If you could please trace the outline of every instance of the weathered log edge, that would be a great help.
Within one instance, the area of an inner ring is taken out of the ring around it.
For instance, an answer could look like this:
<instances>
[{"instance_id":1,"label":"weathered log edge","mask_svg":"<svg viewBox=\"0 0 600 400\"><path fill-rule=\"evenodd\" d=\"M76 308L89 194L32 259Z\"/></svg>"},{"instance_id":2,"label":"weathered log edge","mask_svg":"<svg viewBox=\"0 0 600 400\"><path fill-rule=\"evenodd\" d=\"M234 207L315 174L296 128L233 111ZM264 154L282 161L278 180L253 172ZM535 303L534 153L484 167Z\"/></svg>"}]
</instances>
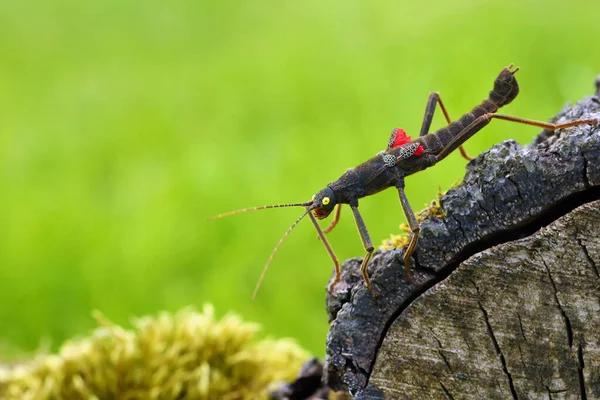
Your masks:
<instances>
[{"instance_id":1,"label":"weathered log edge","mask_svg":"<svg viewBox=\"0 0 600 400\"><path fill-rule=\"evenodd\" d=\"M382 296L373 297L360 281L357 271L359 259L348 260L344 265L344 282L338 286L337 294L328 296L328 311L332 323L327 339L328 384L334 389L356 393L366 387L377 352L388 328L398 315L416 298L436 283L446 278L464 259L493 245L516 239L528 235L581 205L600 198L600 129L587 127L579 127L556 132L542 132L531 145L524 147L513 141L506 141L495 146L469 163L463 183L446 194L440 201L447 216L442 219L431 217L421 224L421 237L415 255L416 270L414 286L403 278L401 260L402 250L392 250L378 253L371 264L372 282ZM597 94L564 109L553 121L565 121L581 118L600 118L600 101Z\"/></svg>"},{"instance_id":2,"label":"weathered log edge","mask_svg":"<svg viewBox=\"0 0 600 400\"><path fill-rule=\"evenodd\" d=\"M356 398L366 399L385 398L395 399L450 398L514 399L535 398L600 398L600 269L600 200L583 205L529 236L492 247L474 255L464 262L448 277L417 298L394 320L380 348L367 387Z\"/></svg>"}]
</instances>

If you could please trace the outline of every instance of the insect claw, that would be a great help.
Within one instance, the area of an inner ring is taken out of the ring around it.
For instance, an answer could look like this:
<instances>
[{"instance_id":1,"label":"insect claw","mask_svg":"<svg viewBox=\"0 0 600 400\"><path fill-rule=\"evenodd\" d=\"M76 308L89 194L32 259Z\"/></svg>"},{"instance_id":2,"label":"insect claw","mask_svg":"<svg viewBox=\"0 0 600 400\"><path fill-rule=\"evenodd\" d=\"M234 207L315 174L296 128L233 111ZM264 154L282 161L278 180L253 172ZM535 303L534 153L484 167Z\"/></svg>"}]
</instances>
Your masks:
<instances>
[{"instance_id":1,"label":"insect claw","mask_svg":"<svg viewBox=\"0 0 600 400\"><path fill-rule=\"evenodd\" d=\"M341 278L340 277L337 273L334 279L330 284L328 287L328 292L333 295L334 293L335 286L340 282Z\"/></svg>"},{"instance_id":2,"label":"insect claw","mask_svg":"<svg viewBox=\"0 0 600 400\"><path fill-rule=\"evenodd\" d=\"M372 296L377 297L381 295L379 291L375 289L369 284L368 287L369 290L372 295Z\"/></svg>"}]
</instances>

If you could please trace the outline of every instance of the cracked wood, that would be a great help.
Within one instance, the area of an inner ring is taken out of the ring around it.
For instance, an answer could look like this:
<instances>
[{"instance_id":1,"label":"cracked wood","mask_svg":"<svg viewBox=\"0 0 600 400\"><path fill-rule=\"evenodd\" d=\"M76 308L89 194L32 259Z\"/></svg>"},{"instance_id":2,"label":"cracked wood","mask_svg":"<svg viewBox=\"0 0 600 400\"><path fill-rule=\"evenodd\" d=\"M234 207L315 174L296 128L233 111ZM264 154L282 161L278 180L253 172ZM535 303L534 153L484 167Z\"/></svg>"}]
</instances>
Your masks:
<instances>
[{"instance_id":1,"label":"cracked wood","mask_svg":"<svg viewBox=\"0 0 600 400\"><path fill-rule=\"evenodd\" d=\"M466 261L449 277L415 300L390 327L378 353L369 382L371 393L377 389L383 398L396 398L398 393L403 393L402 398L443 398L449 393L455 398L513 398L518 399L544 397L551 393L560 398L600 398L600 281L587 265L586 257L577 240L588 240L594 257L600 255L600 200L580 207L529 237L496 246L475 255ZM444 356L439 355L441 346L444 350ZM531 255L543 253L544 258Z\"/></svg>"}]
</instances>

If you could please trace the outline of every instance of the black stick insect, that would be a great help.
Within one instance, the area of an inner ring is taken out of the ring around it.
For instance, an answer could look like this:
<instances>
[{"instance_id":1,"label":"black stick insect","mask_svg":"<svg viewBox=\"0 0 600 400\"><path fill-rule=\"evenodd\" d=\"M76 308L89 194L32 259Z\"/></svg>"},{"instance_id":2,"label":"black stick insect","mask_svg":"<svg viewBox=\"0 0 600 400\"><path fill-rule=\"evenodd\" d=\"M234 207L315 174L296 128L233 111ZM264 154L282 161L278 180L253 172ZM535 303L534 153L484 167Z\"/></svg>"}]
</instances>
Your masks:
<instances>
[{"instance_id":1,"label":"black stick insect","mask_svg":"<svg viewBox=\"0 0 600 400\"><path fill-rule=\"evenodd\" d=\"M462 144L494 119L498 119L536 126L552 131L584 124L595 126L600 122L595 119L582 119L560 124L555 124L495 113L499 108L508 104L519 94L518 84L514 75L518 70L512 64L502 70L496 79L487 99L453 123L438 93L434 92L429 96L419 137L413 140L398 128L392 131L387 148L361 164L348 170L337 180L329 184L313 196L312 200L299 203L268 205L243 209L214 216L211 220L249 211L283 207L304 207L305 211L288 229L278 243L266 263L253 295L255 296L268 267L281 244L295 226L307 215L309 216L335 265L335 277L328 289L331 293L341 277L340 264L325 235L335 227L339 219L342 204L348 204L352 211L366 253L360 268L365 284L373 294L378 294L373 288L367 273L367 266L375 249L358 208L358 199L378 193L386 188L395 187L398 191L399 199L411 231L409 241L403 256L405 276L412 282L411 265L411 257L417 245L420 229L419 224L406 196L404 178L434 165L460 147L464 157L470 159L462 149ZM449 125L435 132L428 132L437 104L441 109ZM321 229L316 219L323 219L329 216L337 204L332 223L325 230Z\"/></svg>"}]
</instances>

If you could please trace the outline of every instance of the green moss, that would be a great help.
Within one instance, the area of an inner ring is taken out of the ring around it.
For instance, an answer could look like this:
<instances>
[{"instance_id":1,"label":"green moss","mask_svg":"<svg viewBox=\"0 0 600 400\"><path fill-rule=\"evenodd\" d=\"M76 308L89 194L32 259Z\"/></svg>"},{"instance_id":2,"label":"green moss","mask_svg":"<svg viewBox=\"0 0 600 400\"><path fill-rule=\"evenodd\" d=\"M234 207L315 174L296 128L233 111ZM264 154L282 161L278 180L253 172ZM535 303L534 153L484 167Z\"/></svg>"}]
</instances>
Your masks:
<instances>
[{"instance_id":1,"label":"green moss","mask_svg":"<svg viewBox=\"0 0 600 400\"><path fill-rule=\"evenodd\" d=\"M66 342L57 354L41 355L29 362L10 367L0 367L0 397L7 399L178 399L186 398L203 399L253 399L265 397L272 385L280 380L292 380L309 355L291 340L253 340L259 329L257 324L245 322L231 314L216 321L212 305L205 305L202 314L187 308L173 315L164 312L155 318L145 317L134 320L132 331L112 323L98 312L94 315L99 324L89 337Z\"/></svg>"}]
</instances>

